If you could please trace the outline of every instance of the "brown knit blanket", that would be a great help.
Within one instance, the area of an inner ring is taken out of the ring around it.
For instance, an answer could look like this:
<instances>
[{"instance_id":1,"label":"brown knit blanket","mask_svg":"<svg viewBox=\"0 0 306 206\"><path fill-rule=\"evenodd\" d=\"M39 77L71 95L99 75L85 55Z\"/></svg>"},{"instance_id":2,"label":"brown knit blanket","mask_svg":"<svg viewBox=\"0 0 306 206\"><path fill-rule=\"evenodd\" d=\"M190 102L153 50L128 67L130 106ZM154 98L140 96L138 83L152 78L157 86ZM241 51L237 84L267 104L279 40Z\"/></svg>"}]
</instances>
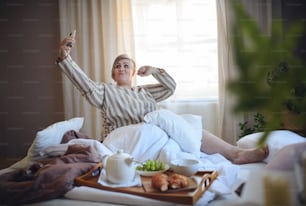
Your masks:
<instances>
[{"instance_id":1,"label":"brown knit blanket","mask_svg":"<svg viewBox=\"0 0 306 206\"><path fill-rule=\"evenodd\" d=\"M20 170L4 174L0 176L0 203L10 205L17 205L48 200L60 197L73 188L75 178L88 172L96 163L100 161L98 153L93 147L73 144L69 146L67 151L64 156L39 161L26 170Z\"/></svg>"}]
</instances>

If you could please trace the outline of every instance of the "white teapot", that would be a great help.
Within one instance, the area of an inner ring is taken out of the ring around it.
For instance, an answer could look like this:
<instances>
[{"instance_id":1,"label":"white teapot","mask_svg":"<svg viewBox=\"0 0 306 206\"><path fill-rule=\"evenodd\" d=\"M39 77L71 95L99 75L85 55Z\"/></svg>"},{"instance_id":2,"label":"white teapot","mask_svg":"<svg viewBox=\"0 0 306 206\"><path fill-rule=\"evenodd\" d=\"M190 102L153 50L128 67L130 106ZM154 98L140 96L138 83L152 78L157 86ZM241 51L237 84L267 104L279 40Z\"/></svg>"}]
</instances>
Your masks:
<instances>
[{"instance_id":1,"label":"white teapot","mask_svg":"<svg viewBox=\"0 0 306 206\"><path fill-rule=\"evenodd\" d=\"M123 150L118 150L116 153L104 159L103 163L104 163L105 167L106 177L109 182L116 184L123 184L131 182L134 178L136 173L135 168L135 164L132 157L128 154L123 152Z\"/></svg>"}]
</instances>

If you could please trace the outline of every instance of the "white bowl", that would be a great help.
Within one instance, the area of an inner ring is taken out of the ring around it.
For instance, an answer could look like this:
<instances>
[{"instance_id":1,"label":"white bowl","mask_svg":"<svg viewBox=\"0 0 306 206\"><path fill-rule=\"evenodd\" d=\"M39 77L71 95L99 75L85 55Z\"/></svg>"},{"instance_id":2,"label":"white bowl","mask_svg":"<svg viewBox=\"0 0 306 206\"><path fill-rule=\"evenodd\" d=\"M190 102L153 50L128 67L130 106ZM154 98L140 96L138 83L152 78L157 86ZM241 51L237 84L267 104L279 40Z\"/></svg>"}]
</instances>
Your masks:
<instances>
[{"instance_id":1,"label":"white bowl","mask_svg":"<svg viewBox=\"0 0 306 206\"><path fill-rule=\"evenodd\" d=\"M191 176L195 174L198 170L199 166L199 162L198 160L190 159L175 159L177 160L172 160L170 166L172 170L176 173L181 174L187 176Z\"/></svg>"}]
</instances>

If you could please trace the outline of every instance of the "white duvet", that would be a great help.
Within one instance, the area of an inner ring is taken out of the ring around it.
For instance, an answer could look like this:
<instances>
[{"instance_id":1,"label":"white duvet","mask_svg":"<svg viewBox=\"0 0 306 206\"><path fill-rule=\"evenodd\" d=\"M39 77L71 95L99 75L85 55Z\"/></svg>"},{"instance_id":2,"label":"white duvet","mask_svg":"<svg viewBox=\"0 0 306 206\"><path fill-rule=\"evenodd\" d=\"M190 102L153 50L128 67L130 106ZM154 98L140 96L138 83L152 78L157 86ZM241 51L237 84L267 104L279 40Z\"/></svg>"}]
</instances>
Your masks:
<instances>
[{"instance_id":1,"label":"white duvet","mask_svg":"<svg viewBox=\"0 0 306 206\"><path fill-rule=\"evenodd\" d=\"M239 171L239 167L233 164L219 154L209 155L199 152L192 153L183 151L180 145L163 130L157 126L152 124L143 123L141 124L133 125L117 129L110 134L103 143L103 144L96 140L78 139L72 140L67 144L85 144L94 145L101 155L110 154L120 149L129 154L139 161L144 161L148 159L158 159L168 164L172 159L188 157L199 160L201 165L200 170L217 170L219 174L217 178L208 190L204 194L197 203L196 205L206 205L209 201L214 199L216 195L220 194L221 195L233 193L232 189L237 180L237 176ZM100 202L108 202L121 204L140 205L161 205L161 201L157 201L132 195L112 192L86 187L76 187L64 196L70 199ZM173 205L170 203L162 202L162 205Z\"/></svg>"}]
</instances>

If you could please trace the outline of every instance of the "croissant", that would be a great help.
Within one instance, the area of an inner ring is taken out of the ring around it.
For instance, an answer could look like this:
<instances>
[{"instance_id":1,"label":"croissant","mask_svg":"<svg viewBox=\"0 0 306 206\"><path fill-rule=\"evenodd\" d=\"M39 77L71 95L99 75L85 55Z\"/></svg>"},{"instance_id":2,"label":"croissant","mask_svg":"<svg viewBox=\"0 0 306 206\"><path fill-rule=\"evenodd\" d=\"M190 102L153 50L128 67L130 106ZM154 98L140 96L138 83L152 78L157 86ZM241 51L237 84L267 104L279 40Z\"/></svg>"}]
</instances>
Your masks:
<instances>
[{"instance_id":1,"label":"croissant","mask_svg":"<svg viewBox=\"0 0 306 206\"><path fill-rule=\"evenodd\" d=\"M178 174L174 174L170 176L168 182L169 180L169 184L170 188L175 189L183 188L187 186L188 186L188 177L187 177L183 175Z\"/></svg>"},{"instance_id":2,"label":"croissant","mask_svg":"<svg viewBox=\"0 0 306 206\"><path fill-rule=\"evenodd\" d=\"M154 175L151 180L152 186L152 187L161 191L165 191L168 190L169 183L168 180L168 175L167 175L163 173L159 173L159 174Z\"/></svg>"}]
</instances>

